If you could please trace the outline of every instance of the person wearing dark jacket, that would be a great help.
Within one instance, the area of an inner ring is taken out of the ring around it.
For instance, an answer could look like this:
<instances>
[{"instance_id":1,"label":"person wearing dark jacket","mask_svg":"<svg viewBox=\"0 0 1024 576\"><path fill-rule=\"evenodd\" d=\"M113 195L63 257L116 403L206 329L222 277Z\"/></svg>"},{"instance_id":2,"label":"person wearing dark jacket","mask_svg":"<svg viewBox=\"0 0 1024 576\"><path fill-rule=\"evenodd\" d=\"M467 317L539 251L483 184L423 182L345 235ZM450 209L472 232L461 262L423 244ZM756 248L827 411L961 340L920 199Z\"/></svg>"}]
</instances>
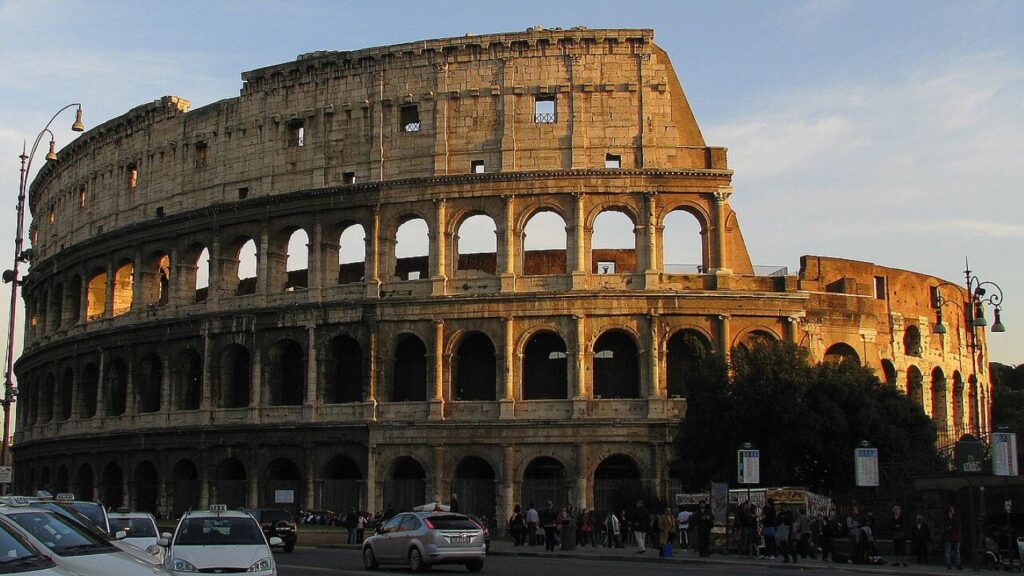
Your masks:
<instances>
[{"instance_id":1,"label":"person wearing dark jacket","mask_svg":"<svg viewBox=\"0 0 1024 576\"><path fill-rule=\"evenodd\" d=\"M554 507L552 502L548 500L548 505L540 514L540 522L543 528L545 535L545 551L554 551L556 546L557 538L556 531L557 533L557 512Z\"/></svg>"},{"instance_id":2,"label":"person wearing dark jacket","mask_svg":"<svg viewBox=\"0 0 1024 576\"><path fill-rule=\"evenodd\" d=\"M894 555L894 560L893 565L897 566L901 565L906 566L906 533L905 519L900 506L898 505L892 507L892 515L890 521L890 528L892 532Z\"/></svg>"},{"instance_id":3,"label":"person wearing dark jacket","mask_svg":"<svg viewBox=\"0 0 1024 576\"><path fill-rule=\"evenodd\" d=\"M928 547L932 540L930 527L924 520L923 515L917 513L912 530L912 545L916 558L917 564L926 564L928 560Z\"/></svg>"}]
</instances>

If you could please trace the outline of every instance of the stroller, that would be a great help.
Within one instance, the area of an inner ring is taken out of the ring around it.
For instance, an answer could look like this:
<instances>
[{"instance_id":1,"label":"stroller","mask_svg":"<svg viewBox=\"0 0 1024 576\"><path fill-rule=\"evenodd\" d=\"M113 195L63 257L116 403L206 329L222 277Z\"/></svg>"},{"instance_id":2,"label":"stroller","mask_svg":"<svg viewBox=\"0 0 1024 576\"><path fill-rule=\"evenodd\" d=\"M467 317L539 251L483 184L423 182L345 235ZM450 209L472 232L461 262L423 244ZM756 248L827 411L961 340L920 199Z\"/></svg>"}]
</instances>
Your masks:
<instances>
[{"instance_id":1,"label":"stroller","mask_svg":"<svg viewBox=\"0 0 1024 576\"><path fill-rule=\"evenodd\" d=\"M984 558L983 562L986 569L991 570L1013 570L1015 567L1012 557L1004 557L1002 554L998 544L991 536L984 537ZM1019 537L1016 542L1019 551L1024 552L1024 537Z\"/></svg>"}]
</instances>

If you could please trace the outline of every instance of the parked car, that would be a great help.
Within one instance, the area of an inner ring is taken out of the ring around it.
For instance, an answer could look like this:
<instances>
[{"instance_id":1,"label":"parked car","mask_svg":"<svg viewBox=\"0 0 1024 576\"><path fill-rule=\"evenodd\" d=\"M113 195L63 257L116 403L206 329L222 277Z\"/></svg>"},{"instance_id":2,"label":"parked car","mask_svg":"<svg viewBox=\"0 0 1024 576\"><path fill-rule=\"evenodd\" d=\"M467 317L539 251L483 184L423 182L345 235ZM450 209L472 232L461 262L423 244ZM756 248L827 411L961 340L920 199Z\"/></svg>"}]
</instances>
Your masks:
<instances>
[{"instance_id":1,"label":"parked car","mask_svg":"<svg viewBox=\"0 0 1024 576\"><path fill-rule=\"evenodd\" d=\"M143 561L121 550L94 532L58 513L21 504L9 504L0 507L0 514L9 519L36 548L45 549L54 562L62 568L81 575L107 576L111 575L126 576L166 576L167 572L161 568Z\"/></svg>"},{"instance_id":2,"label":"parked car","mask_svg":"<svg viewBox=\"0 0 1024 576\"><path fill-rule=\"evenodd\" d=\"M283 551L290 554L297 543L297 526L290 512L284 509L272 508L254 508L246 510L259 524L268 541L275 536L283 540Z\"/></svg>"},{"instance_id":3,"label":"parked car","mask_svg":"<svg viewBox=\"0 0 1024 576\"><path fill-rule=\"evenodd\" d=\"M276 566L269 546L283 546L281 539L275 536L268 541L254 518L244 511L228 511L224 505L214 505L208 510L187 512L180 520L172 537L160 539L152 552L159 553L161 547L166 548L165 567L174 574L213 573L232 573L243 572L256 576L277 576Z\"/></svg>"},{"instance_id":4,"label":"parked car","mask_svg":"<svg viewBox=\"0 0 1024 576\"><path fill-rule=\"evenodd\" d=\"M468 515L469 519L470 518L482 529L485 543L486 552L489 552L490 538L490 531L488 526L486 522L481 518L477 516L473 515Z\"/></svg>"},{"instance_id":5,"label":"parked car","mask_svg":"<svg viewBox=\"0 0 1024 576\"><path fill-rule=\"evenodd\" d=\"M118 548L124 552L148 563L159 566L163 564L161 560L148 553L144 549L124 540L128 534L123 530L116 530L111 534L96 525L91 518L86 516L68 502L49 500L38 500L29 504L34 507L51 511L59 514L72 521Z\"/></svg>"},{"instance_id":6,"label":"parked car","mask_svg":"<svg viewBox=\"0 0 1024 576\"><path fill-rule=\"evenodd\" d=\"M143 550L156 543L160 536L154 516L147 512L121 512L119 513L109 513L109 519L111 528L115 533L123 531L127 534L121 540Z\"/></svg>"},{"instance_id":7,"label":"parked car","mask_svg":"<svg viewBox=\"0 0 1024 576\"><path fill-rule=\"evenodd\" d=\"M22 534L21 529L4 516L0 515L0 563L0 574L14 573L32 576L76 576L74 573L60 567L47 552L45 548L37 547L29 538Z\"/></svg>"},{"instance_id":8,"label":"parked car","mask_svg":"<svg viewBox=\"0 0 1024 576\"><path fill-rule=\"evenodd\" d=\"M363 562L366 569L373 570L381 564L406 564L414 571L423 570L435 565L448 564L464 564L470 572L478 572L482 569L486 552L486 545L483 531L479 525L467 516L439 510L401 513L391 518L363 543Z\"/></svg>"}]
</instances>

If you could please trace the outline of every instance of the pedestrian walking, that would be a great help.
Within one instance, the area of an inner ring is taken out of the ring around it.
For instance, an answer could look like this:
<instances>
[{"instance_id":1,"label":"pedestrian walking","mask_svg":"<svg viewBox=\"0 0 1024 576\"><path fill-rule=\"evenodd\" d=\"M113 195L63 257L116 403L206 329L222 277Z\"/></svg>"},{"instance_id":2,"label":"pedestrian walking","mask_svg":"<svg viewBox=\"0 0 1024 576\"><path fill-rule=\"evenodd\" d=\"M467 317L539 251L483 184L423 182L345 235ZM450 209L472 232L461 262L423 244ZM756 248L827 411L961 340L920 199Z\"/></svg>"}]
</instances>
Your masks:
<instances>
[{"instance_id":1,"label":"pedestrian walking","mask_svg":"<svg viewBox=\"0 0 1024 576\"><path fill-rule=\"evenodd\" d=\"M737 511L736 522L739 535L739 553L745 557L750 558L752 551L756 556L756 550L753 550L754 544L754 532L756 529L756 517L752 506L749 500L745 500L740 505Z\"/></svg>"},{"instance_id":2,"label":"pedestrian walking","mask_svg":"<svg viewBox=\"0 0 1024 576\"><path fill-rule=\"evenodd\" d=\"M778 522L775 533L775 540L778 551L783 557L783 563L789 563L791 558L793 563L797 563L797 555L794 549L792 536L794 519L793 513L787 507L783 507L777 517Z\"/></svg>"},{"instance_id":3,"label":"pedestrian walking","mask_svg":"<svg viewBox=\"0 0 1024 576\"><path fill-rule=\"evenodd\" d=\"M607 535L606 540L606 547L623 548L620 532L620 519L614 514L616 513L610 511L607 515L605 522L606 531Z\"/></svg>"},{"instance_id":4,"label":"pedestrian walking","mask_svg":"<svg viewBox=\"0 0 1024 576\"><path fill-rule=\"evenodd\" d=\"M944 519L943 532L944 555L947 569L953 568L962 569L960 551L960 547L962 540L962 535L960 518L954 506L950 505L947 509Z\"/></svg>"},{"instance_id":5,"label":"pedestrian walking","mask_svg":"<svg viewBox=\"0 0 1024 576\"><path fill-rule=\"evenodd\" d=\"M636 541L639 548L637 553L642 554L646 552L646 528L649 521L647 512L643 502L638 500L636 510L632 524Z\"/></svg>"},{"instance_id":6,"label":"pedestrian walking","mask_svg":"<svg viewBox=\"0 0 1024 576\"><path fill-rule=\"evenodd\" d=\"M520 505L516 504L513 509L513 513L509 520L509 531L513 538L514 546L522 546L525 541L527 526L526 520Z\"/></svg>"}]
</instances>

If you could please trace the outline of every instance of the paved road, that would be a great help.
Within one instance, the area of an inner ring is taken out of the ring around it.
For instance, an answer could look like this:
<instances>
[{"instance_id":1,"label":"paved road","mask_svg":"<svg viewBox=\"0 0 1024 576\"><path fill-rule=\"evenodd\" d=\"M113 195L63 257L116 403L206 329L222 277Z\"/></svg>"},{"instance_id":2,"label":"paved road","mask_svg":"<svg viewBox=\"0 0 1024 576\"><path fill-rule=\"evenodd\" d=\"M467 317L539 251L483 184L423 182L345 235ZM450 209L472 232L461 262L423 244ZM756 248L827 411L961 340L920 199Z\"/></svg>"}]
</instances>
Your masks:
<instances>
[{"instance_id":1,"label":"paved road","mask_svg":"<svg viewBox=\"0 0 1024 576\"><path fill-rule=\"evenodd\" d=\"M731 560L713 560L706 562L689 558L660 561L652 556L644 559L626 557L599 559L589 559L582 557L518 556L490 555L481 573L502 576L604 576L639 575L664 576L684 574L697 575L777 576L798 575L813 572L815 576L871 574L948 574L944 567L928 569L903 568L836 565L808 562L795 567L777 562L747 562ZM290 554L279 553L275 555L280 576L314 576L368 574L412 574L407 568L397 567L368 572L362 568L360 552L354 549L304 548L300 547ZM431 573L442 574L468 574L464 567L458 566L443 566L432 568Z\"/></svg>"}]
</instances>

